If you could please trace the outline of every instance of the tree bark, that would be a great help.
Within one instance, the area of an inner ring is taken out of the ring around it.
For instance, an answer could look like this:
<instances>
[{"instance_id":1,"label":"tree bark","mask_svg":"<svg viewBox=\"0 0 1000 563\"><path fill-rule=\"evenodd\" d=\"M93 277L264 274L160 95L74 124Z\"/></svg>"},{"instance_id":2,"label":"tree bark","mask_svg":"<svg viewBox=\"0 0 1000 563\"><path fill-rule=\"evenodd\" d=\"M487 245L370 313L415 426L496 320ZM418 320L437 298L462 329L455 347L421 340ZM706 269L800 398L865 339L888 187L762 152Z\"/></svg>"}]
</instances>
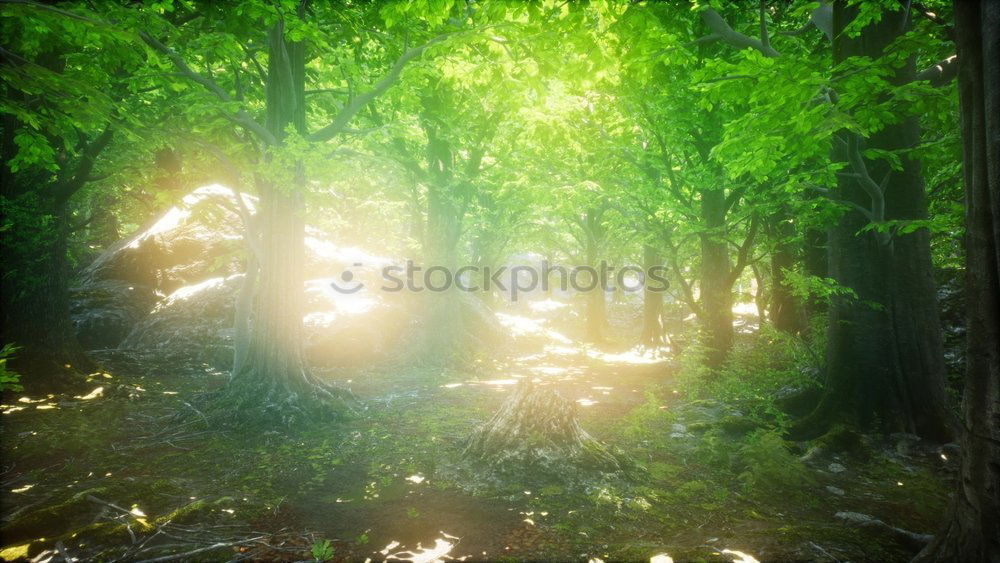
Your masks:
<instances>
[{"instance_id":1,"label":"tree bark","mask_svg":"<svg viewBox=\"0 0 1000 563\"><path fill-rule=\"evenodd\" d=\"M302 419L331 414L333 408L325 402L335 397L328 387L313 376L306 367L302 347L302 326L304 291L304 229L302 192L304 181L300 163L287 173L299 185L277 186L269 180L258 179L259 203L254 225L260 234L260 261L257 276L248 274L244 281L248 292L256 287L250 331L240 331L241 342L234 342L236 360L232 377L215 402L223 418L243 423L250 421L267 424L276 419L289 426ZM269 31L268 81L266 91L266 129L280 146L286 136L286 129L290 124L301 133L305 132L304 81L304 44L285 40L283 24L280 20Z\"/></svg>"},{"instance_id":2,"label":"tree bark","mask_svg":"<svg viewBox=\"0 0 1000 563\"><path fill-rule=\"evenodd\" d=\"M66 205L29 205L22 207L14 216L2 218L12 225L11 232L3 237L4 270L9 274L2 284L3 316L3 343L11 342L21 348L9 367L25 376L20 383L30 392L49 391L77 386L83 382L79 375L93 370L96 366L85 354L76 337L69 306L69 266L67 261L69 221Z\"/></svg>"},{"instance_id":3,"label":"tree bark","mask_svg":"<svg viewBox=\"0 0 1000 563\"><path fill-rule=\"evenodd\" d=\"M622 469L621 460L606 446L588 434L579 424L577 417L577 405L551 389L523 380L513 390L494 416L470 436L463 451L462 457L488 463L495 471L509 469L523 475L526 469L553 471L563 477L571 466L614 472Z\"/></svg>"},{"instance_id":4,"label":"tree bark","mask_svg":"<svg viewBox=\"0 0 1000 563\"><path fill-rule=\"evenodd\" d=\"M702 259L701 264L700 302L703 313L702 324L707 364L713 368L721 366L732 346L734 335L732 306L733 308L731 273L729 255L726 240L726 196L724 190L718 189L701 191L701 210L702 232L700 238Z\"/></svg>"},{"instance_id":5,"label":"tree bark","mask_svg":"<svg viewBox=\"0 0 1000 563\"><path fill-rule=\"evenodd\" d=\"M586 338L589 342L600 343L604 341L604 333L607 322L606 315L606 299L604 282L600 278L598 259L604 244L605 231L601 222L602 210L590 209L586 212L583 222L585 241L585 260L588 266L595 272L595 278L585 283L593 283L594 287L586 293Z\"/></svg>"},{"instance_id":6,"label":"tree bark","mask_svg":"<svg viewBox=\"0 0 1000 563\"><path fill-rule=\"evenodd\" d=\"M801 309L786 283L785 271L793 268L796 260L794 248L790 240L794 233L793 225L789 221L779 220L772 223L769 229L776 242L770 259L771 275L771 292L769 304L769 319L775 329L789 333L796 333L803 329L805 324Z\"/></svg>"},{"instance_id":7,"label":"tree bark","mask_svg":"<svg viewBox=\"0 0 1000 563\"><path fill-rule=\"evenodd\" d=\"M966 373L962 410L961 455L957 487L944 528L915 560L920 561L1000 561L1000 67L996 63L1000 58L1000 3L955 1L954 5L959 66L959 89L963 151L963 176L966 198L966 288L968 301L977 305L967 310L968 331Z\"/></svg>"},{"instance_id":8,"label":"tree bark","mask_svg":"<svg viewBox=\"0 0 1000 563\"><path fill-rule=\"evenodd\" d=\"M665 345L663 315L663 293L650 290L650 280L646 279L643 291L643 327L639 345L649 348L658 348ZM662 258L653 246L646 244L643 248L643 270L648 273L652 267L662 265Z\"/></svg>"},{"instance_id":9,"label":"tree bark","mask_svg":"<svg viewBox=\"0 0 1000 563\"><path fill-rule=\"evenodd\" d=\"M54 390L83 384L80 375L96 368L78 342L70 315L69 300L70 269L67 257L70 231L70 200L87 182L99 157L113 138L109 128L87 142L78 157L62 164L53 181L51 173L23 170L15 175L6 164L17 152L13 134L20 124L11 115L3 118L1 194L5 202L0 222L10 226L1 243L5 274L0 293L3 309L2 343L13 343L21 348L9 365L13 370L23 374L22 384L29 392Z\"/></svg>"},{"instance_id":10,"label":"tree bark","mask_svg":"<svg viewBox=\"0 0 1000 563\"><path fill-rule=\"evenodd\" d=\"M942 340L930 254L929 235L925 228L908 234L858 233L872 220L853 209L843 215L829 233L829 274L840 284L853 290L858 298L839 296L832 303L828 329L827 388L817 410L793 428L792 435L800 440L824 433L834 422L841 421L867 428L878 422L884 431L909 432L931 440L948 441L953 431L945 390L945 370ZM876 220L918 220L927 218L923 179L917 162L902 155L902 171L892 171L884 161L863 161L871 177L881 181L884 203L877 203L855 168L853 176L838 176L838 199L870 209ZM835 33L834 62L858 55L880 58L884 48L906 30L905 11L885 12L880 21L865 28L857 39ZM860 158L861 148L876 148L891 151L906 150L919 144L918 122L911 118L886 126L867 140L864 147L841 143L834 152L834 158L845 162ZM856 9L839 2L834 11L834 28L842 30L856 14ZM911 81L916 71L912 57L897 73L895 79L899 84Z\"/></svg>"}]
</instances>

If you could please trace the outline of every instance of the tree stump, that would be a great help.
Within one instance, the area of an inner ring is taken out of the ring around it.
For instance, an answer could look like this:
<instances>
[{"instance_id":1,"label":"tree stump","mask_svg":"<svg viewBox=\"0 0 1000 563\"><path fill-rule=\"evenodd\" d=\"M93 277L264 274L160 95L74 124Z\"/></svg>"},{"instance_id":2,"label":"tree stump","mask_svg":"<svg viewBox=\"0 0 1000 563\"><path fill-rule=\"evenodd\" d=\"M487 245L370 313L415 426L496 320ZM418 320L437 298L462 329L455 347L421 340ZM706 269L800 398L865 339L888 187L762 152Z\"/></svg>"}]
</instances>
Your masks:
<instances>
[{"instance_id":1,"label":"tree stump","mask_svg":"<svg viewBox=\"0 0 1000 563\"><path fill-rule=\"evenodd\" d=\"M509 466L521 468L550 469L560 473L566 470L568 466L612 472L620 471L622 467L619 457L581 428L577 419L577 405L551 389L538 386L523 380L493 417L471 435L463 452L463 457L488 463L499 469Z\"/></svg>"}]
</instances>

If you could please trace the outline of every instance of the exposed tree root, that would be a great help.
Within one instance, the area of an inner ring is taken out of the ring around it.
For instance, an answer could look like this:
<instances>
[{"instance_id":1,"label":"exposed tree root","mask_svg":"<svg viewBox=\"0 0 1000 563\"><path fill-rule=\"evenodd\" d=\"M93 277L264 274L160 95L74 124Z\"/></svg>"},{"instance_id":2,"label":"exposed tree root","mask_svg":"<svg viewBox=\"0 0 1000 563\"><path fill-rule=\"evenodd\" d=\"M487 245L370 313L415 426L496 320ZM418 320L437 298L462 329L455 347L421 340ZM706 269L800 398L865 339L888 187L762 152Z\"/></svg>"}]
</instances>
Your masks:
<instances>
[{"instance_id":1,"label":"exposed tree root","mask_svg":"<svg viewBox=\"0 0 1000 563\"><path fill-rule=\"evenodd\" d=\"M920 550L932 540L933 536L925 534L921 534L895 527L871 516L859 513L846 511L836 512L836 517L853 526L869 528L880 530L886 532L901 544L906 546L914 551Z\"/></svg>"},{"instance_id":2,"label":"exposed tree root","mask_svg":"<svg viewBox=\"0 0 1000 563\"><path fill-rule=\"evenodd\" d=\"M279 427L290 428L306 423L342 418L358 411L358 402L349 390L336 387L320 380L303 370L294 377L268 377L246 373L236 376L223 388L209 395L206 402L204 414L198 413L213 425L220 425L244 428L267 427Z\"/></svg>"},{"instance_id":3,"label":"exposed tree root","mask_svg":"<svg viewBox=\"0 0 1000 563\"><path fill-rule=\"evenodd\" d=\"M562 472L569 466L611 472L622 471L624 459L582 429L576 419L576 404L566 399L553 390L524 381L520 383L494 416L470 436L462 457L488 463L499 469L510 465Z\"/></svg>"}]
</instances>

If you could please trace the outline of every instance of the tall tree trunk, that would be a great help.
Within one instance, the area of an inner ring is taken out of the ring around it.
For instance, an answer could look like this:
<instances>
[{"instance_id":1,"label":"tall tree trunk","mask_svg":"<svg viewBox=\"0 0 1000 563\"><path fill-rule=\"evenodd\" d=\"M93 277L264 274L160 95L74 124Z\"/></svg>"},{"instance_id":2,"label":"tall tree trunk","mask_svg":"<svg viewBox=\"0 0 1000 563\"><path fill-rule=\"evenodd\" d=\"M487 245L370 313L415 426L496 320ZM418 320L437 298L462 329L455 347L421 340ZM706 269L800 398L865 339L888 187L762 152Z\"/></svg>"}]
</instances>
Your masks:
<instances>
[{"instance_id":1,"label":"tall tree trunk","mask_svg":"<svg viewBox=\"0 0 1000 563\"><path fill-rule=\"evenodd\" d=\"M856 291L857 298L837 297L831 306L828 336L826 393L815 411L795 427L792 435L802 439L823 433L833 422L842 421L870 428L877 420L884 430L910 432L932 440L948 440L952 431L946 398L942 339L931 266L929 236L925 228L909 234L881 235L872 232L858 233L871 221L856 210L846 212L829 232L830 274L840 284ZM884 216L878 217L881 212L859 178L841 175L838 179L838 198L871 209L878 220L918 220L927 218L924 185L918 163L902 155L902 171L891 171L886 162L864 162L871 177L884 181ZM858 39L835 33L834 56L836 63L856 54L879 58L884 48L906 30L906 11L884 12L881 21L865 28ZM894 151L911 148L919 144L919 129L915 118L887 126L867 140L865 147L839 144L834 156L839 160L862 159L860 152L864 147ZM856 9L838 2L834 11L835 30L844 28L856 14ZM896 72L899 84L911 81L915 73L912 59Z\"/></svg>"},{"instance_id":2,"label":"tall tree trunk","mask_svg":"<svg viewBox=\"0 0 1000 563\"><path fill-rule=\"evenodd\" d=\"M700 236L701 250L701 268L700 299L703 316L701 320L708 365L713 368L721 366L731 348L734 336L732 306L733 308L731 273L728 248L725 240L726 230L726 195L723 189L710 189L701 191L701 227L703 231Z\"/></svg>"},{"instance_id":3,"label":"tall tree trunk","mask_svg":"<svg viewBox=\"0 0 1000 563\"><path fill-rule=\"evenodd\" d=\"M258 214L254 222L260 234L260 260L251 325L247 341L235 343L236 354L240 355L230 382L220 395L217 405L241 422L253 420L268 423L277 420L289 425L301 419L329 413L328 406L321 403L334 397L326 386L314 378L305 365L302 347L302 327L304 292L304 229L302 192L304 181L301 165L295 165L295 169L286 171L298 186L276 186L269 180L258 180L259 199ZM285 137L290 124L304 133L304 51L302 43L285 41L283 25L279 20L269 32L269 43L266 128L280 144ZM253 290L254 276L248 275L245 281L247 291Z\"/></svg>"},{"instance_id":4,"label":"tall tree trunk","mask_svg":"<svg viewBox=\"0 0 1000 563\"><path fill-rule=\"evenodd\" d=\"M803 271L807 275L826 279L829 275L828 236L826 231L816 228L810 228L805 231L802 250L803 260ZM804 315L805 319L816 318L826 313L828 309L826 300L809 297L804 304Z\"/></svg>"},{"instance_id":5,"label":"tall tree trunk","mask_svg":"<svg viewBox=\"0 0 1000 563\"><path fill-rule=\"evenodd\" d=\"M3 219L13 225L2 244L6 275L2 285L3 317L3 343L13 343L21 348L10 367L24 375L22 383L28 391L49 391L82 383L77 375L94 370L94 364L85 354L76 337L69 309L69 267L67 257L70 224L66 204L52 204L47 197L29 194L19 200L18 210Z\"/></svg>"},{"instance_id":6,"label":"tall tree trunk","mask_svg":"<svg viewBox=\"0 0 1000 563\"><path fill-rule=\"evenodd\" d=\"M605 286L600 276L598 260L604 243L604 229L601 223L602 212L594 209L589 209L584 216L585 256L586 264L595 271L594 279L587 282L588 284L592 282L594 286L586 295L586 330L585 337L589 342L600 343L604 341L604 333L607 322L606 317L606 303Z\"/></svg>"},{"instance_id":7,"label":"tall tree trunk","mask_svg":"<svg viewBox=\"0 0 1000 563\"><path fill-rule=\"evenodd\" d=\"M454 199L455 195L449 191L450 181L438 177L439 182L429 188L425 252L425 268L436 268L435 272L429 272L425 277L429 287L425 292L427 310L421 330L424 338L418 339L419 351L425 363L450 363L460 351L463 333L461 299L452 276L457 269L458 259L458 241L460 229L460 221Z\"/></svg>"},{"instance_id":8,"label":"tall tree trunk","mask_svg":"<svg viewBox=\"0 0 1000 563\"><path fill-rule=\"evenodd\" d=\"M771 288L769 318L772 324L776 329L784 332L793 333L799 332L805 325L801 309L796 301L787 285L785 271L793 268L795 263L794 245L789 241L794 234L794 228L791 222L784 220L778 220L770 225L771 236L776 240L775 247L771 255Z\"/></svg>"},{"instance_id":9,"label":"tall tree trunk","mask_svg":"<svg viewBox=\"0 0 1000 563\"><path fill-rule=\"evenodd\" d=\"M959 63L959 88L966 202L966 288L968 302L977 304L967 310L968 336L965 386L963 395L961 444L962 450L957 487L944 529L918 557L916 561L1000 561L1000 67L996 63L1000 58L1000 3L956 1L954 5Z\"/></svg>"},{"instance_id":10,"label":"tall tree trunk","mask_svg":"<svg viewBox=\"0 0 1000 563\"><path fill-rule=\"evenodd\" d=\"M657 348L663 346L665 342L664 336L663 309L663 296L662 292L650 290L651 284L650 280L646 278L643 291L643 326L640 338L640 345L650 348ZM647 273L654 267L662 265L663 259L652 245L646 244L643 248L643 270Z\"/></svg>"}]
</instances>

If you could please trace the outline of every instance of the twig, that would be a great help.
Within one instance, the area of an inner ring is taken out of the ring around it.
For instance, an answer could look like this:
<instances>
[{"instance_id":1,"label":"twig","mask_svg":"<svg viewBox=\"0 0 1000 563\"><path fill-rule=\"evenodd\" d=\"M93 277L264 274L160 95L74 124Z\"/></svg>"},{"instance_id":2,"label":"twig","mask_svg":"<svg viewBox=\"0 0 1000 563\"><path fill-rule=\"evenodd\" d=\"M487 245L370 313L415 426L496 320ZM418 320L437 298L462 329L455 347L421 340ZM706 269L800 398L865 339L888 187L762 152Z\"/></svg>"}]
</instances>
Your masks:
<instances>
[{"instance_id":1,"label":"twig","mask_svg":"<svg viewBox=\"0 0 1000 563\"><path fill-rule=\"evenodd\" d=\"M254 538L230 542L221 542L205 547L181 553L165 556L150 559L142 560L142 563L156 563L176 560L181 559L209 551L243 544L262 539L264 536Z\"/></svg>"}]
</instances>

